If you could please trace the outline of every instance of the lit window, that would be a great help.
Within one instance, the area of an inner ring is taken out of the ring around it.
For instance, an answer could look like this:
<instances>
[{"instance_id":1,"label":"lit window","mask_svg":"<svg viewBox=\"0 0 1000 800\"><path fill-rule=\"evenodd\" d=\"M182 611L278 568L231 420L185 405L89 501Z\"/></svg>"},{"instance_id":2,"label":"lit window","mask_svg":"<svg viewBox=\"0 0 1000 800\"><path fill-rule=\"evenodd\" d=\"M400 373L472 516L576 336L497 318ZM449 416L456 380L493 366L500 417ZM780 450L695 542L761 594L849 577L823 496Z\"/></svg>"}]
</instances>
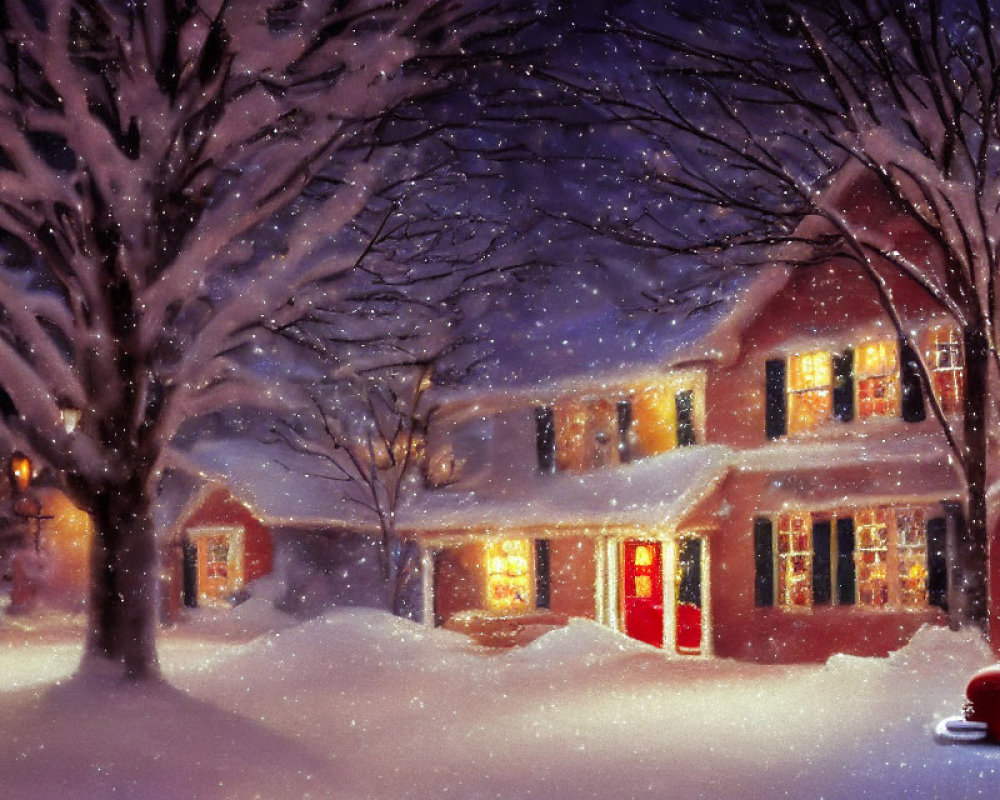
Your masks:
<instances>
[{"instance_id":1,"label":"lit window","mask_svg":"<svg viewBox=\"0 0 1000 800\"><path fill-rule=\"evenodd\" d=\"M207 548L206 568L206 573L209 578L215 578L224 580L228 578L229 547L229 543L227 539L223 537L213 537Z\"/></svg>"},{"instance_id":2,"label":"lit window","mask_svg":"<svg viewBox=\"0 0 1000 800\"><path fill-rule=\"evenodd\" d=\"M652 566L653 564L652 548L647 545L637 545L635 551L634 562L635 566L641 566L645 567Z\"/></svg>"},{"instance_id":3,"label":"lit window","mask_svg":"<svg viewBox=\"0 0 1000 800\"><path fill-rule=\"evenodd\" d=\"M832 417L833 407L832 402L833 374L831 353L816 351L792 356L789 360L788 385L789 412L788 426L790 433L812 430Z\"/></svg>"},{"instance_id":4,"label":"lit window","mask_svg":"<svg viewBox=\"0 0 1000 800\"><path fill-rule=\"evenodd\" d=\"M778 548L778 604L785 607L811 607L813 598L812 583L812 568L811 515L807 513L791 513L780 515L777 540Z\"/></svg>"},{"instance_id":5,"label":"lit window","mask_svg":"<svg viewBox=\"0 0 1000 800\"><path fill-rule=\"evenodd\" d=\"M857 382L858 413L861 419L876 417L898 417L900 413L900 375L898 351L898 343L894 340L866 342L857 349L855 371Z\"/></svg>"},{"instance_id":6,"label":"lit window","mask_svg":"<svg viewBox=\"0 0 1000 800\"><path fill-rule=\"evenodd\" d=\"M926 522L923 510L918 508L900 508L895 511L899 568L901 604L910 607L918 607L927 605L928 601L927 580L928 576L927 563L927 551Z\"/></svg>"},{"instance_id":7,"label":"lit window","mask_svg":"<svg viewBox=\"0 0 1000 800\"><path fill-rule=\"evenodd\" d=\"M662 386L650 386L635 392L632 398L632 410L633 416L631 432L634 441L633 448L633 458L640 458L664 453L676 447L676 412L673 392Z\"/></svg>"},{"instance_id":8,"label":"lit window","mask_svg":"<svg viewBox=\"0 0 1000 800\"><path fill-rule=\"evenodd\" d=\"M855 558L857 578L858 603L863 606L874 607L885 607L889 601L888 559L889 553L889 509L882 507L858 511L855 518L855 531L856 539Z\"/></svg>"},{"instance_id":9,"label":"lit window","mask_svg":"<svg viewBox=\"0 0 1000 800\"><path fill-rule=\"evenodd\" d=\"M554 418L556 433L556 466L561 471L586 471L618 462L621 454L617 403L603 398L588 400L568 399L559 402L555 407Z\"/></svg>"},{"instance_id":10,"label":"lit window","mask_svg":"<svg viewBox=\"0 0 1000 800\"><path fill-rule=\"evenodd\" d=\"M960 332L954 327L943 325L930 329L927 334L927 345L924 352L930 369L933 388L944 412L949 413L962 410L964 397L964 359Z\"/></svg>"},{"instance_id":11,"label":"lit window","mask_svg":"<svg viewBox=\"0 0 1000 800\"><path fill-rule=\"evenodd\" d=\"M529 611L533 606L532 577L532 549L527 539L508 539L490 543L486 547L487 581L487 606L490 611L508 614Z\"/></svg>"},{"instance_id":12,"label":"lit window","mask_svg":"<svg viewBox=\"0 0 1000 800\"><path fill-rule=\"evenodd\" d=\"M556 464L559 471L580 471L589 468L589 449L587 445L588 411L584 403L577 400L563 400L556 405L554 413L556 436Z\"/></svg>"}]
</instances>

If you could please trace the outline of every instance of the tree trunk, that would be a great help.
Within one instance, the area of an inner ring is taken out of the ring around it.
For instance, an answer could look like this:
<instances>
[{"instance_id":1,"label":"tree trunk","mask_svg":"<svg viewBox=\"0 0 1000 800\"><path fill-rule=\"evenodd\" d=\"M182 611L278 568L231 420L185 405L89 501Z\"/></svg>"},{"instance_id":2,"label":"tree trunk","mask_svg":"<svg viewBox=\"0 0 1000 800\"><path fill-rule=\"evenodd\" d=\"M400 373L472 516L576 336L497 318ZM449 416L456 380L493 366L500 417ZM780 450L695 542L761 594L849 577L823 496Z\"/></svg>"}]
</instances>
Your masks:
<instances>
[{"instance_id":1,"label":"tree trunk","mask_svg":"<svg viewBox=\"0 0 1000 800\"><path fill-rule=\"evenodd\" d=\"M1000 587L996 580L988 580L988 572L991 578L996 566L990 563L990 557L1000 555L988 548L987 511L987 460L988 442L986 420L986 403L989 360L988 341L984 332L976 327L965 330L966 388L964 407L964 453L963 466L968 488L967 509L964 532L960 532L958 559L962 581L961 594L964 599L964 620L983 626L987 620L988 598L992 598L989 605L995 607L994 591ZM990 616L990 628L997 624L995 614ZM991 635L991 641L999 641Z\"/></svg>"},{"instance_id":2,"label":"tree trunk","mask_svg":"<svg viewBox=\"0 0 1000 800\"><path fill-rule=\"evenodd\" d=\"M107 665L123 667L125 679L134 681L157 678L159 673L155 644L157 586L155 538L147 500L140 479L133 476L121 486L107 486L99 493L93 504L95 535L92 551L89 629L82 670L104 670Z\"/></svg>"},{"instance_id":3,"label":"tree trunk","mask_svg":"<svg viewBox=\"0 0 1000 800\"><path fill-rule=\"evenodd\" d=\"M406 593L411 579L418 567L419 549L414 541L406 540L399 543L399 551L395 559L395 568L393 578L389 584L391 595L390 601L392 613L397 616L408 616L410 609Z\"/></svg>"}]
</instances>

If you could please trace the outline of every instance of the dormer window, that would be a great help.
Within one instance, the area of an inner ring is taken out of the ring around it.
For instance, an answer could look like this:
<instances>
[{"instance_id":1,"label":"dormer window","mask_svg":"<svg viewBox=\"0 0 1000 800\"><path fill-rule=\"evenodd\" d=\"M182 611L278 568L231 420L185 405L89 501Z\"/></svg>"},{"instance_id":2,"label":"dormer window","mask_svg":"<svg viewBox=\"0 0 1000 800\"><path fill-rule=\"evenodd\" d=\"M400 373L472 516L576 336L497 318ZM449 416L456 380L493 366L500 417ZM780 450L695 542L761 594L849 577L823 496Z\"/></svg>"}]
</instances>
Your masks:
<instances>
[{"instance_id":1,"label":"dormer window","mask_svg":"<svg viewBox=\"0 0 1000 800\"><path fill-rule=\"evenodd\" d=\"M703 415L700 395L688 380L670 385L653 385L606 397L564 397L551 404L534 408L537 460L540 472L566 471L579 472L638 460L698 443L700 428L699 421Z\"/></svg>"}]
</instances>

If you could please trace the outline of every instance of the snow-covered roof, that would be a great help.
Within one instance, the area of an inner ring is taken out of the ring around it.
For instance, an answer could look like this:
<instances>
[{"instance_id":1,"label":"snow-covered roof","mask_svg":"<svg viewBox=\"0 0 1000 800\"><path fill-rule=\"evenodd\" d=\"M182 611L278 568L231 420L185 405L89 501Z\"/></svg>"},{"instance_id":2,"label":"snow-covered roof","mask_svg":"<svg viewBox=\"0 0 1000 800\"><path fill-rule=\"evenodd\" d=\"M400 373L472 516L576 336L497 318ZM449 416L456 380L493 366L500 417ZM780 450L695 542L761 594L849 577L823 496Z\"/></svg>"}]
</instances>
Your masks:
<instances>
[{"instance_id":1,"label":"snow-covered roof","mask_svg":"<svg viewBox=\"0 0 1000 800\"><path fill-rule=\"evenodd\" d=\"M532 481L508 482L469 492L443 490L422 492L403 506L398 516L400 529L409 532L475 529L503 530L521 527L615 525L668 526L676 524L712 491L727 471L731 456L729 448L717 444L683 449L613 468L596 470L585 474L559 473L551 475L535 475Z\"/></svg>"},{"instance_id":2,"label":"snow-covered roof","mask_svg":"<svg viewBox=\"0 0 1000 800\"><path fill-rule=\"evenodd\" d=\"M941 433L928 431L894 435L890 433L865 435L854 432L850 437L831 441L785 441L733 454L733 468L738 471L765 474L769 479L756 500L760 511L773 511L788 506L829 507L888 502L921 502L959 499L963 493L963 485L958 468Z\"/></svg>"},{"instance_id":3,"label":"snow-covered roof","mask_svg":"<svg viewBox=\"0 0 1000 800\"><path fill-rule=\"evenodd\" d=\"M200 439L183 456L181 473L187 476L177 483L201 486L212 482L222 484L260 520L270 526L362 530L373 528L373 524L366 521L365 511L350 499L351 485L325 477L331 473L319 459L299 453L280 443L266 444L254 439ZM164 498L161 524L172 524L187 501L179 503L168 493ZM176 495L184 492L172 490Z\"/></svg>"},{"instance_id":4,"label":"snow-covered roof","mask_svg":"<svg viewBox=\"0 0 1000 800\"><path fill-rule=\"evenodd\" d=\"M955 462L943 434L936 430L919 432L906 430L902 436L897 420L889 420L886 424L872 425L870 431L852 429L836 439L824 438L811 441L805 438L781 439L761 447L733 452L733 466L742 471L767 471L782 470L811 471L838 466L852 466L862 464L889 465L937 465L951 467Z\"/></svg>"},{"instance_id":5,"label":"snow-covered roof","mask_svg":"<svg viewBox=\"0 0 1000 800\"><path fill-rule=\"evenodd\" d=\"M614 304L562 298L559 321L533 322L514 318L505 325L492 324L495 361L486 366L482 374L459 387L434 390L440 403L489 402L490 396L505 399L576 389L581 385L620 384L644 380L666 370L704 361L730 361L738 352L740 331L787 281L789 273L785 267L774 266L735 272L709 283L680 291L656 313L627 314Z\"/></svg>"}]
</instances>

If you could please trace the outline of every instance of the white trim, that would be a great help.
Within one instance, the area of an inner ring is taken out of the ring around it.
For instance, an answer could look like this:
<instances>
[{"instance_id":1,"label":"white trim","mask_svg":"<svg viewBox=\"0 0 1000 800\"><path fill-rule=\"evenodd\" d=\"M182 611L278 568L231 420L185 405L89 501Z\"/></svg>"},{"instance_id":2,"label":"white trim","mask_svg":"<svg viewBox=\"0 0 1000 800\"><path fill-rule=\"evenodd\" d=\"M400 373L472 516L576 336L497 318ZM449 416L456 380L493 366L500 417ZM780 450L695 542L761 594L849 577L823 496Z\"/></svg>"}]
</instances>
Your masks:
<instances>
[{"instance_id":1,"label":"white trim","mask_svg":"<svg viewBox=\"0 0 1000 800\"><path fill-rule=\"evenodd\" d=\"M185 529L185 535L191 543L196 544L197 540L214 536L224 536L228 541L227 566L229 576L229 582L227 586L227 593L234 594L242 589L245 584L245 529L241 526L231 526L217 525L215 526L193 526ZM198 602L212 602L212 598L204 597L200 586L198 592Z\"/></svg>"},{"instance_id":2,"label":"white trim","mask_svg":"<svg viewBox=\"0 0 1000 800\"><path fill-rule=\"evenodd\" d=\"M594 593L595 613L595 620L599 623L611 627L608 620L607 551L606 538L598 538L594 543L595 571Z\"/></svg>"},{"instance_id":3,"label":"white trim","mask_svg":"<svg viewBox=\"0 0 1000 800\"><path fill-rule=\"evenodd\" d=\"M714 652L712 632L711 583L709 541L706 535L698 534L701 544L701 639L700 648L702 657L709 658L714 657Z\"/></svg>"},{"instance_id":4,"label":"white trim","mask_svg":"<svg viewBox=\"0 0 1000 800\"><path fill-rule=\"evenodd\" d=\"M620 570L619 566L620 552L620 544L624 539L620 537L608 536L604 543L604 550L607 569L606 575L607 579L606 587L607 591L606 623L614 631L618 632L622 630L619 618L619 590Z\"/></svg>"},{"instance_id":5,"label":"white trim","mask_svg":"<svg viewBox=\"0 0 1000 800\"><path fill-rule=\"evenodd\" d=\"M420 553L422 596L422 625L433 628L435 624L434 602L435 598L434 575L434 569L435 553L433 549L421 546Z\"/></svg>"},{"instance_id":6,"label":"white trim","mask_svg":"<svg viewBox=\"0 0 1000 800\"><path fill-rule=\"evenodd\" d=\"M620 617L621 611L618 603L620 574L619 564L623 542L631 540L654 542L660 545L662 570L663 636L661 648L668 656L684 658L713 657L711 594L709 538L704 530L689 530L664 532L660 531L636 531L608 536L598 551L595 594L597 599L597 620L617 632L624 632ZM678 565L678 540L682 538L692 538L700 541L700 589L701 637L698 654L683 654L677 652L676 603L676 573Z\"/></svg>"},{"instance_id":7,"label":"white trim","mask_svg":"<svg viewBox=\"0 0 1000 800\"><path fill-rule=\"evenodd\" d=\"M676 596L677 544L675 536L659 540L661 547L663 599L663 649L676 654Z\"/></svg>"}]
</instances>

